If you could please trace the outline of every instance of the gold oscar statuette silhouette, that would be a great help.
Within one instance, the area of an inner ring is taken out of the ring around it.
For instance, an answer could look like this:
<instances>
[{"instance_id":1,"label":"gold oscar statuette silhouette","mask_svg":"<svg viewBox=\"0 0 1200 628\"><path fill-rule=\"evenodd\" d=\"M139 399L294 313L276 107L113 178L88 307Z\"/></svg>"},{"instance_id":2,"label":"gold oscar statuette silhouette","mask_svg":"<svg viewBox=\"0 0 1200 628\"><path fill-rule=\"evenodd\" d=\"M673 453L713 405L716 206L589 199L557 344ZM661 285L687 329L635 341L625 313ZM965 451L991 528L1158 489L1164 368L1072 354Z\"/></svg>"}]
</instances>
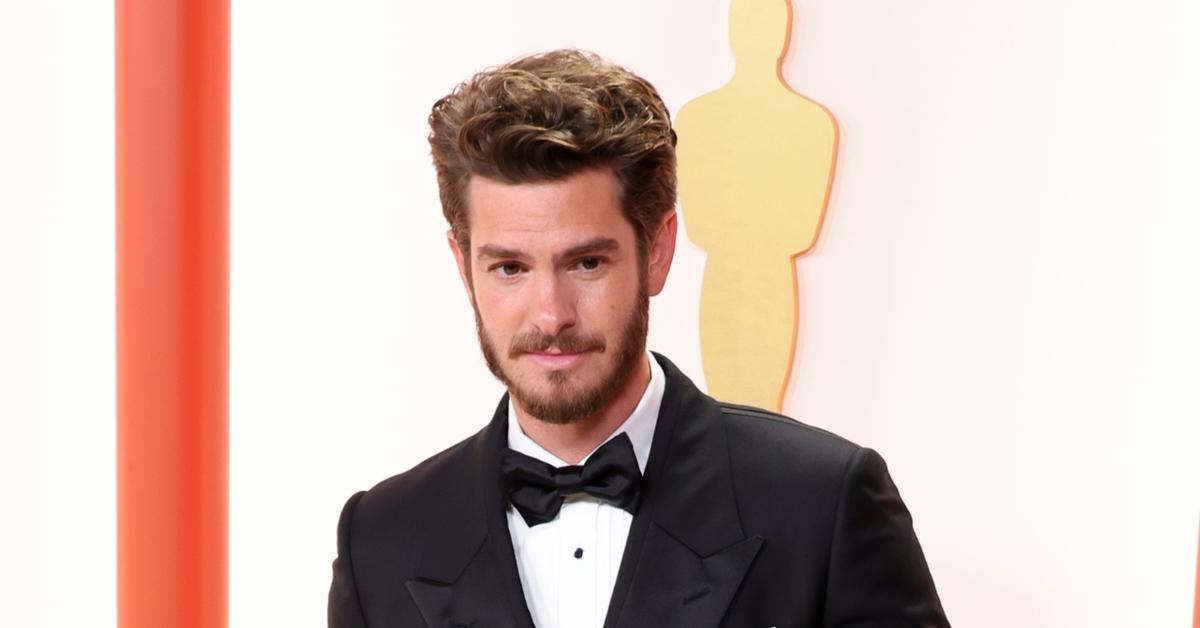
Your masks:
<instances>
[{"instance_id":1,"label":"gold oscar statuette silhouette","mask_svg":"<svg viewBox=\"0 0 1200 628\"><path fill-rule=\"evenodd\" d=\"M686 231L693 242L707 252L700 304L701 357L710 395L725 400L781 411L795 350L799 321L799 300L794 258L810 250L816 241L829 194L837 148L837 125L829 110L789 89L780 72L791 32L791 6L787 0L732 0L730 11L730 40L736 63L735 74L726 85L685 104L677 116L680 205Z\"/></svg>"}]
</instances>

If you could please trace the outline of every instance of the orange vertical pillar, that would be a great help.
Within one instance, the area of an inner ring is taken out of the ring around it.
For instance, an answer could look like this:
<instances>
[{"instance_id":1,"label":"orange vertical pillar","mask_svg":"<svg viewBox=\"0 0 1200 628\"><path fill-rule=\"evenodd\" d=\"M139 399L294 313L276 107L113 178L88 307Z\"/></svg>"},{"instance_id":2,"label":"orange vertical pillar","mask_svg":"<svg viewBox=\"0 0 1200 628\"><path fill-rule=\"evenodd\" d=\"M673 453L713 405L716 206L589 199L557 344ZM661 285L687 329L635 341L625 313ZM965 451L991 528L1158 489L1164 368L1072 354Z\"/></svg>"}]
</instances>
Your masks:
<instances>
[{"instance_id":1,"label":"orange vertical pillar","mask_svg":"<svg viewBox=\"0 0 1200 628\"><path fill-rule=\"evenodd\" d=\"M1193 618L1193 628L1200 628L1200 544L1198 544L1197 555L1196 577L1194 585L1195 587L1194 601Z\"/></svg>"},{"instance_id":2,"label":"orange vertical pillar","mask_svg":"<svg viewBox=\"0 0 1200 628\"><path fill-rule=\"evenodd\" d=\"M228 272L229 0L115 0L116 137L117 399L118 624L120 628L210 628L227 626L228 506Z\"/></svg>"}]
</instances>

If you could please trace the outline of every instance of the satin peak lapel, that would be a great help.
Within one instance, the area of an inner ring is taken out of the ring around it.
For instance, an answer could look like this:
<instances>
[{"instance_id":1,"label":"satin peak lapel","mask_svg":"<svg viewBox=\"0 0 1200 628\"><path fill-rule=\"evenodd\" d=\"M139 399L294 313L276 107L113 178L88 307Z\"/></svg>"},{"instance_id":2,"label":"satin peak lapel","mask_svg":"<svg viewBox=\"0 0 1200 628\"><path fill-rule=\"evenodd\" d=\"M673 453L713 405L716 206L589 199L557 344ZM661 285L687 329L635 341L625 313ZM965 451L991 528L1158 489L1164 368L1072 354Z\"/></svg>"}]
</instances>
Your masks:
<instances>
[{"instance_id":1,"label":"satin peak lapel","mask_svg":"<svg viewBox=\"0 0 1200 628\"><path fill-rule=\"evenodd\" d=\"M518 626L533 626L531 621L522 622L514 618L527 613L522 598L520 608L514 607L509 586L510 581L502 577L501 563L493 558L496 549L490 537L480 548L475 558L455 582L445 583L421 577L407 581L405 586L429 628L512 628Z\"/></svg>"},{"instance_id":2,"label":"satin peak lapel","mask_svg":"<svg viewBox=\"0 0 1200 628\"><path fill-rule=\"evenodd\" d=\"M621 628L637 626L704 628L718 627L753 560L759 551L763 540L756 536L739 541L708 556L701 556L657 526L652 524L645 541L644 551L617 624Z\"/></svg>"},{"instance_id":3,"label":"satin peak lapel","mask_svg":"<svg viewBox=\"0 0 1200 628\"><path fill-rule=\"evenodd\" d=\"M505 395L491 422L468 457L476 463L465 469L462 486L476 489L467 491L449 490L446 502L453 502L456 492L466 496L467 500L447 506L456 512L440 519L446 525L439 542L425 549L418 577L407 581L405 586L429 628L498 628L533 627L532 621L525 604L504 511L505 505L500 486L499 454L506 447L507 399ZM477 511L478 517L467 516Z\"/></svg>"},{"instance_id":4,"label":"satin peak lapel","mask_svg":"<svg viewBox=\"0 0 1200 628\"><path fill-rule=\"evenodd\" d=\"M717 628L763 544L763 537L747 537L742 529L735 500L728 450L720 406L704 395L669 361L656 354L668 378L643 487L646 494L635 520L614 592L607 628L634 628L648 626L659 628Z\"/></svg>"}]
</instances>

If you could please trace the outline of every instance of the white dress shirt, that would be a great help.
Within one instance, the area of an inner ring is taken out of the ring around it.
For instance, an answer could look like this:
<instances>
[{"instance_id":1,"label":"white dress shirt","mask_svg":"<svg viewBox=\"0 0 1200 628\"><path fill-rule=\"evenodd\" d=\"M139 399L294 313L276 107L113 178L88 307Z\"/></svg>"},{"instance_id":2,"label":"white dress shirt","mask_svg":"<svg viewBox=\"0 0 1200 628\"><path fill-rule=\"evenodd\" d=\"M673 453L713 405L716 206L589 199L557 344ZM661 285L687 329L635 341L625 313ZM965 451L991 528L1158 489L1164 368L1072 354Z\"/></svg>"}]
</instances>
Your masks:
<instances>
[{"instance_id":1,"label":"white dress shirt","mask_svg":"<svg viewBox=\"0 0 1200 628\"><path fill-rule=\"evenodd\" d=\"M507 509L507 520L525 599L535 625L539 628L602 628L632 522L632 515L624 510L585 494L567 497L556 519L531 528L510 504ZM624 432L630 438L640 470L645 471L665 386L665 375L656 360L647 352L650 368L650 382L633 412L604 442ZM541 447L521 430L510 398L508 412L508 445L512 449L557 467L569 465ZM594 450L578 464L584 464Z\"/></svg>"}]
</instances>

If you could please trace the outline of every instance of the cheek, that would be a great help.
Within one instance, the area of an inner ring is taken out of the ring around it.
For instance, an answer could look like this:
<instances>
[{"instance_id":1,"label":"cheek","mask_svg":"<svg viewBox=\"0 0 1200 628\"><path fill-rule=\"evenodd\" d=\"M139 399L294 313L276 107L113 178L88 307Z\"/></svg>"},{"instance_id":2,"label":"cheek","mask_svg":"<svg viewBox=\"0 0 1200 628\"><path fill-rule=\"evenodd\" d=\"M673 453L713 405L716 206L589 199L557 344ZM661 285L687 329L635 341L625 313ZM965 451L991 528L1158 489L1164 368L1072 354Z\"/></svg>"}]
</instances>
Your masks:
<instances>
[{"instance_id":1,"label":"cheek","mask_svg":"<svg viewBox=\"0 0 1200 628\"><path fill-rule=\"evenodd\" d=\"M507 335L520 326L524 310L521 292L517 290L497 290L490 288L482 287L477 289L475 295L475 301L479 314L487 328L493 333Z\"/></svg>"},{"instance_id":2,"label":"cheek","mask_svg":"<svg viewBox=\"0 0 1200 628\"><path fill-rule=\"evenodd\" d=\"M615 276L580 293L580 309L588 312L592 316L594 325L610 330L620 329L624 324L628 314L635 305L638 292L638 278L636 273L626 273L619 276Z\"/></svg>"}]
</instances>

